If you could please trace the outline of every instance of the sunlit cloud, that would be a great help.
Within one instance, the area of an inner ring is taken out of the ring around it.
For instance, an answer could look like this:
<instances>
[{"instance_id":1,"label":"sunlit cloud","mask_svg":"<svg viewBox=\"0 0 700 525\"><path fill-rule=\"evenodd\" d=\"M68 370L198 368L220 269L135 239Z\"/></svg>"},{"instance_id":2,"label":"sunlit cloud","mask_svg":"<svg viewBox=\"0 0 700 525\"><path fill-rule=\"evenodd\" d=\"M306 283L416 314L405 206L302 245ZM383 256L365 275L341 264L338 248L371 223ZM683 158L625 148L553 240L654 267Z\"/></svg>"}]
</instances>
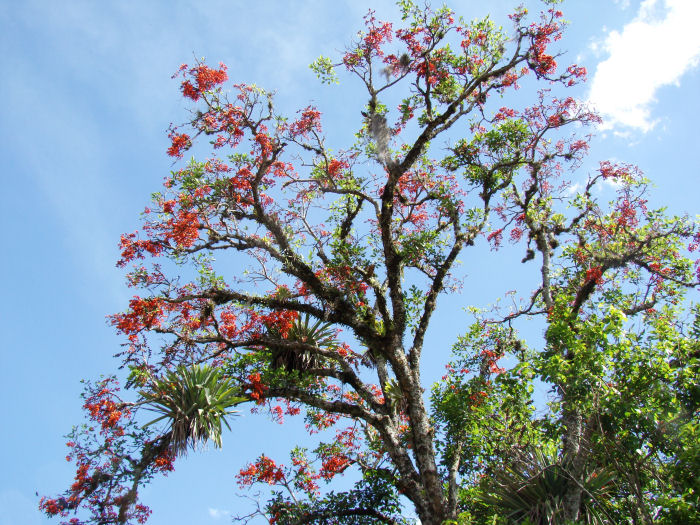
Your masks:
<instances>
[{"instance_id":1,"label":"sunlit cloud","mask_svg":"<svg viewBox=\"0 0 700 525\"><path fill-rule=\"evenodd\" d=\"M684 73L697 66L700 60L700 33L697 29L697 24L700 19L700 2L696 0L645 0L634 19L619 31L610 31L602 44L592 45L593 50L607 53L609 57L598 64L593 77L589 99L605 117L607 127L624 126L638 129L645 132L651 130L658 121L651 112L657 92L664 85L679 85Z\"/></svg>"}]
</instances>

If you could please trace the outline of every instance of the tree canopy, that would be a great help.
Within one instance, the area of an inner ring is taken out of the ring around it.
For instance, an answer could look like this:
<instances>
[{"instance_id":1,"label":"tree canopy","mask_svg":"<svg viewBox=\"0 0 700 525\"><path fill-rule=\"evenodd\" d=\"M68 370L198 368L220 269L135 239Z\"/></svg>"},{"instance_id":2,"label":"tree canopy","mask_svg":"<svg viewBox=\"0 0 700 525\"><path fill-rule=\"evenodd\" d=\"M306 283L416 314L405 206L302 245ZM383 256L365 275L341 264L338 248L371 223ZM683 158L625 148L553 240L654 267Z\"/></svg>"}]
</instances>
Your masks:
<instances>
[{"instance_id":1,"label":"tree canopy","mask_svg":"<svg viewBox=\"0 0 700 525\"><path fill-rule=\"evenodd\" d=\"M648 207L648 182L635 166L605 161L586 175L578 171L590 146L586 128L601 121L593 110L565 93L586 78L586 69L562 61L551 47L563 35L563 14L551 5L532 17L523 7L512 14L508 31L485 19L466 23L447 8L436 9L401 0L402 22L399 27L367 14L364 28L340 58L319 57L311 67L329 85L348 75L364 92L355 142L336 152L327 147L319 109L308 106L289 118L277 113L272 93L254 85L229 84L226 65L184 64L177 73L182 94L194 107L187 122L170 128L168 155L180 160L191 149L199 157L179 165L145 211L141 231L122 235L119 266L128 267L127 284L141 291L110 321L126 341L119 362L129 370L123 397L115 375L87 384L84 406L90 423L74 428L68 445L77 469L75 481L62 496L40 500L41 510L77 523L145 523L151 511L137 499L139 487L174 468L178 458L207 441L221 447L223 429L237 425L234 406L265 410L276 420L303 413L318 446L292 449L289 463L262 454L237 474L240 487L271 484L273 497L244 520L262 516L271 523L409 523L407 508L425 525L451 523L689 523L700 518L698 507L700 309L685 294L700 284L700 270L692 258L700 243L698 222ZM521 250L511 265L530 279L510 308L472 309L474 321L454 344L444 377L430 387L421 378L421 364L439 354L426 335L444 295L457 292L468 306L484 302L459 286L467 270L477 273L506 241ZM519 330L525 319L536 319L542 336L527 341ZM537 381L551 389L546 408L532 394ZM354 480L350 490L329 490L341 474Z\"/></svg>"}]
</instances>

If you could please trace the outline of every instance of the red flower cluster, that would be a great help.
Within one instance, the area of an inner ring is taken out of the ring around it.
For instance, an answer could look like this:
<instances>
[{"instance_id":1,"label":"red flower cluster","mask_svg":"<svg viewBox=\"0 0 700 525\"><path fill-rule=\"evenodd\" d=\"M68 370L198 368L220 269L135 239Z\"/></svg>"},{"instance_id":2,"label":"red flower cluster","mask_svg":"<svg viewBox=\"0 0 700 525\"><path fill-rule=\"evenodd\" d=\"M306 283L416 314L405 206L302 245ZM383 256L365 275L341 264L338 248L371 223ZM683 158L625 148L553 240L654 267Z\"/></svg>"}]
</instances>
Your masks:
<instances>
[{"instance_id":1,"label":"red flower cluster","mask_svg":"<svg viewBox=\"0 0 700 525\"><path fill-rule=\"evenodd\" d=\"M203 64L201 64L188 70L186 74L190 76L191 80L186 78L181 85L181 89L184 96L195 101L199 100L204 93L211 90L216 86L225 82L228 78L226 66L221 62L219 69L213 69ZM188 66L184 65L179 68L178 73L185 70Z\"/></svg>"},{"instance_id":2,"label":"red flower cluster","mask_svg":"<svg viewBox=\"0 0 700 525\"><path fill-rule=\"evenodd\" d=\"M326 412L312 412L308 414L306 428L310 434L312 434L328 428L336 424L340 418L340 415Z\"/></svg>"},{"instance_id":3,"label":"red flower cluster","mask_svg":"<svg viewBox=\"0 0 700 525\"><path fill-rule=\"evenodd\" d=\"M615 212L617 216L617 224L624 228L635 228L639 223L639 219L637 215L638 211L645 213L647 209L646 206L647 200L640 200L633 203L627 198L622 198L617 204L617 208Z\"/></svg>"},{"instance_id":4,"label":"red flower cluster","mask_svg":"<svg viewBox=\"0 0 700 525\"><path fill-rule=\"evenodd\" d=\"M519 242L522 237L524 233L523 229L519 227L515 227L511 230L510 235L510 241L514 243Z\"/></svg>"},{"instance_id":5,"label":"red flower cluster","mask_svg":"<svg viewBox=\"0 0 700 525\"><path fill-rule=\"evenodd\" d=\"M488 242L492 243L492 249L496 250L499 248L502 242L503 233L504 229L500 228L490 233L487 237Z\"/></svg>"},{"instance_id":6,"label":"red flower cluster","mask_svg":"<svg viewBox=\"0 0 700 525\"><path fill-rule=\"evenodd\" d=\"M585 280L588 282L593 282L597 284L600 284L602 280L602 270L600 266L590 267L586 272L586 276Z\"/></svg>"},{"instance_id":7,"label":"red flower cluster","mask_svg":"<svg viewBox=\"0 0 700 525\"><path fill-rule=\"evenodd\" d=\"M284 424L284 415L288 415L293 416L297 415L302 411L298 406L293 406L289 400L283 399L285 405L284 409L281 405L276 405L270 408L270 410L273 420L280 424Z\"/></svg>"},{"instance_id":8,"label":"red flower cluster","mask_svg":"<svg viewBox=\"0 0 700 525\"><path fill-rule=\"evenodd\" d=\"M317 495L319 492L319 487L316 482L320 477L320 475L314 472L309 466L308 461L304 455L292 453L292 462L296 471L294 475L294 483L295 487L309 494L313 494Z\"/></svg>"},{"instance_id":9,"label":"red flower cluster","mask_svg":"<svg viewBox=\"0 0 700 525\"><path fill-rule=\"evenodd\" d=\"M623 164L614 164L609 161L601 161L599 171L604 179L618 179L622 181L639 178L641 174L638 168L634 166Z\"/></svg>"},{"instance_id":10,"label":"red flower cluster","mask_svg":"<svg viewBox=\"0 0 700 525\"><path fill-rule=\"evenodd\" d=\"M163 236L163 240L168 241L174 241L176 246L186 248L191 246L199 239L199 219L197 213L191 211L180 209L175 216L167 221L164 226L165 232Z\"/></svg>"},{"instance_id":11,"label":"red flower cluster","mask_svg":"<svg viewBox=\"0 0 700 525\"><path fill-rule=\"evenodd\" d=\"M585 67L579 67L574 63L567 68L567 72L573 77L568 81L567 86L572 86L576 84L578 79L585 82L587 75L587 71Z\"/></svg>"},{"instance_id":12,"label":"red flower cluster","mask_svg":"<svg viewBox=\"0 0 700 525\"><path fill-rule=\"evenodd\" d=\"M270 136L263 132L260 132L254 136L254 148L251 152L252 155L258 156L262 158L269 158L273 150L273 142L270 137Z\"/></svg>"},{"instance_id":13,"label":"red flower cluster","mask_svg":"<svg viewBox=\"0 0 700 525\"><path fill-rule=\"evenodd\" d=\"M130 411L124 407L122 403L115 397L115 393L118 389L115 379L106 379L100 383L101 388L86 398L83 408L88 411L91 419L101 425L103 431L109 431L117 436L123 435L124 431L122 427L118 424L122 418L130 415Z\"/></svg>"},{"instance_id":14,"label":"red flower cluster","mask_svg":"<svg viewBox=\"0 0 700 525\"><path fill-rule=\"evenodd\" d=\"M121 259L117 262L117 266L122 267L135 259L143 259L145 251L153 256L158 256L162 253L163 247L161 244L148 240L140 240L136 239L136 233L122 234L119 246L121 250Z\"/></svg>"},{"instance_id":15,"label":"red flower cluster","mask_svg":"<svg viewBox=\"0 0 700 525\"><path fill-rule=\"evenodd\" d=\"M167 447L153 460L153 470L165 473L170 472L174 470L174 462L176 457L171 452Z\"/></svg>"},{"instance_id":16,"label":"red flower cluster","mask_svg":"<svg viewBox=\"0 0 700 525\"><path fill-rule=\"evenodd\" d=\"M348 457L339 453L338 455L332 455L323 459L321 468L319 472L320 476L327 481L330 481L335 475L344 471L351 463Z\"/></svg>"},{"instance_id":17,"label":"red flower cluster","mask_svg":"<svg viewBox=\"0 0 700 525\"><path fill-rule=\"evenodd\" d=\"M255 400L258 404L262 403L264 399L264 395L268 388L268 387L261 382L261 375L258 373L253 373L248 376L250 383L247 388L251 389L250 397Z\"/></svg>"},{"instance_id":18,"label":"red flower cluster","mask_svg":"<svg viewBox=\"0 0 700 525\"><path fill-rule=\"evenodd\" d=\"M128 336L135 334L145 329L149 329L160 324L164 312L162 299L156 298L142 298L135 296L129 301L129 310L123 314L117 314L111 317L111 323L116 326L118 331Z\"/></svg>"},{"instance_id":19,"label":"red flower cluster","mask_svg":"<svg viewBox=\"0 0 700 525\"><path fill-rule=\"evenodd\" d=\"M286 338L294 322L299 316L299 312L288 310L281 310L279 311L274 311L261 315L256 312L253 312L255 319L269 330L271 329L279 333L282 338Z\"/></svg>"},{"instance_id":20,"label":"red flower cluster","mask_svg":"<svg viewBox=\"0 0 700 525\"><path fill-rule=\"evenodd\" d=\"M341 265L333 267L329 266L316 272L317 277L332 283L349 295L364 295L369 288L368 284L358 279L354 273L353 269L349 266L345 265ZM300 291L306 292L306 287L301 284Z\"/></svg>"},{"instance_id":21,"label":"red flower cluster","mask_svg":"<svg viewBox=\"0 0 700 525\"><path fill-rule=\"evenodd\" d=\"M349 163L343 160L333 159L328 164L326 168L326 173L333 179L337 179L341 175L341 171L349 168Z\"/></svg>"},{"instance_id":22,"label":"red flower cluster","mask_svg":"<svg viewBox=\"0 0 700 525\"><path fill-rule=\"evenodd\" d=\"M485 391L481 390L483 391L472 392L474 393L470 394L469 398L472 403L477 406L481 404L488 394Z\"/></svg>"},{"instance_id":23,"label":"red flower cluster","mask_svg":"<svg viewBox=\"0 0 700 525\"><path fill-rule=\"evenodd\" d=\"M512 118L516 116L516 110L506 107L501 107L498 112L494 116L494 121L500 121L504 120L508 118Z\"/></svg>"},{"instance_id":24,"label":"red flower cluster","mask_svg":"<svg viewBox=\"0 0 700 525\"><path fill-rule=\"evenodd\" d=\"M178 158L182 158L183 152L191 147L191 141L189 135L184 133L178 134L172 132L168 135L171 140L171 146L167 150L167 155Z\"/></svg>"},{"instance_id":25,"label":"red flower cluster","mask_svg":"<svg viewBox=\"0 0 700 525\"><path fill-rule=\"evenodd\" d=\"M50 516L55 516L60 514L62 516L67 516L65 511L68 503L65 498L53 499L42 497L39 502L39 510L40 510Z\"/></svg>"},{"instance_id":26,"label":"red flower cluster","mask_svg":"<svg viewBox=\"0 0 700 525\"><path fill-rule=\"evenodd\" d=\"M498 354L492 350L485 349L480 352L482 357L486 362L488 366L488 372L495 374L500 374L506 371L505 369L498 366L497 362L503 355Z\"/></svg>"},{"instance_id":27,"label":"red flower cluster","mask_svg":"<svg viewBox=\"0 0 700 525\"><path fill-rule=\"evenodd\" d=\"M697 251L700 247L700 231L694 235L693 240L689 243L688 250L691 252Z\"/></svg>"},{"instance_id":28,"label":"red flower cluster","mask_svg":"<svg viewBox=\"0 0 700 525\"><path fill-rule=\"evenodd\" d=\"M551 74L556 70L557 64L553 56L546 53L548 44L561 38L561 25L553 20L563 17L562 11L550 10L551 20L544 22L540 25L534 24L530 25L530 30L532 37L532 45L530 66L538 76L545 76Z\"/></svg>"},{"instance_id":29,"label":"red flower cluster","mask_svg":"<svg viewBox=\"0 0 700 525\"><path fill-rule=\"evenodd\" d=\"M321 125L320 121L321 113L313 107L309 106L301 112L301 117L289 125L288 130L292 137L296 137L300 136L304 137L308 136L308 133L312 131L321 132Z\"/></svg>"},{"instance_id":30,"label":"red flower cluster","mask_svg":"<svg viewBox=\"0 0 700 525\"><path fill-rule=\"evenodd\" d=\"M384 53L381 46L384 42L391 42L393 35L392 24L387 22L379 22L374 15L374 11L370 11L365 17L365 24L368 29L367 33L363 35L363 37L357 48L345 54L343 61L348 70L351 70L361 62L370 59L371 56L383 57Z\"/></svg>"},{"instance_id":31,"label":"red flower cluster","mask_svg":"<svg viewBox=\"0 0 700 525\"><path fill-rule=\"evenodd\" d=\"M278 465L271 459L262 454L255 463L251 463L245 468L240 470L236 477L241 488L252 485L257 482L264 482L273 485L282 481L285 477L282 465Z\"/></svg>"}]
</instances>

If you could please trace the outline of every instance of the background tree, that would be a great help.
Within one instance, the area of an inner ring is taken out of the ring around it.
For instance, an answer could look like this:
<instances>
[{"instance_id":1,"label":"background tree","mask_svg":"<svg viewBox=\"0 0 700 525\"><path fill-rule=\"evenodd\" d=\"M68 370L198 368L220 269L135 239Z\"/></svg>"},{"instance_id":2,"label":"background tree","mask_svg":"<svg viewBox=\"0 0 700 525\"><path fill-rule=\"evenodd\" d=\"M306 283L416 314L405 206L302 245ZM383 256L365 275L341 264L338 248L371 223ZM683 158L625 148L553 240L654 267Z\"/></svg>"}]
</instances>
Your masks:
<instances>
[{"instance_id":1,"label":"background tree","mask_svg":"<svg viewBox=\"0 0 700 525\"><path fill-rule=\"evenodd\" d=\"M255 512L276 523L402 523L400 495L408 499L424 525L456 521L615 522L621 518L645 521L693 516L697 503L687 456L697 425L697 349L681 318L684 289L698 285L698 273L684 254L700 241L696 223L647 208L645 180L634 167L603 162L578 192L564 176L579 166L589 144L574 132L600 119L585 105L557 93L585 78L585 70L572 64L561 71L549 46L561 37L562 13L552 7L528 22L523 8L510 15L514 27L508 34L487 19L466 24L445 7L436 11L402 0L402 28L366 15L366 27L337 64L322 56L312 66L323 82L336 82L338 70L351 72L367 90L362 125L349 149L333 152L325 145L319 110L308 106L291 119L276 114L272 95L259 87L239 84L225 92L226 66L181 66L181 94L197 105L189 122L171 129L169 155L179 159L196 144L208 141L212 151L172 173L144 216L142 232L122 236L120 266L133 264L128 283L145 291L111 322L129 340L121 358L131 371L127 386L139 389L134 403L119 399L113 378L88 387L85 406L96 425L75 430L71 445L78 468L77 480L61 498L43 499L40 507L52 516L85 507L94 523L144 522L150 511L137 502L137 488L158 472L172 470L174 457L207 438L220 445L221 422L244 399L280 418L305 410L310 431L332 438L310 451L296 447L287 468L264 455L238 473L241 486L264 482L276 487L271 500ZM477 312L477 322L454 346L455 359L427 402L420 373L427 332L440 296L459 289L458 259L480 248L478 265L506 237L525 246L522 261L537 267L534 291L509 312ZM526 106L491 101L515 89L526 75L542 87ZM526 345L515 330L522 317L542 318L545 340ZM359 481L346 493L321 492L319 484L347 471L357 473ZM536 414L531 387L536 378L553 387L548 412ZM149 408L160 413L167 426L137 424L137 412ZM616 197L607 206L597 200L602 183L615 187ZM249 265L232 277L229 252ZM647 393L648 404L634 397Z\"/></svg>"}]
</instances>

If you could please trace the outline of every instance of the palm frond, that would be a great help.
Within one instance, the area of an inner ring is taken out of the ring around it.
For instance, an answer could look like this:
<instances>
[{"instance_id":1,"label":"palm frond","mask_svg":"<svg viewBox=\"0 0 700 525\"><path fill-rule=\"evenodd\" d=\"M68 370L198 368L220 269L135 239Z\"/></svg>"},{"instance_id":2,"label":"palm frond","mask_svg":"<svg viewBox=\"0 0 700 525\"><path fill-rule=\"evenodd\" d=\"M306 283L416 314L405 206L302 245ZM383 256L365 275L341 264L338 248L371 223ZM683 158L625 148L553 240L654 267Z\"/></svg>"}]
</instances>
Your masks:
<instances>
[{"instance_id":1,"label":"palm frond","mask_svg":"<svg viewBox=\"0 0 700 525\"><path fill-rule=\"evenodd\" d=\"M320 365L320 357L312 351L293 347L293 343L302 343L319 348L330 348L336 344L335 331L330 323L326 323L319 319L314 322L308 314L296 319L281 344L270 346L271 354L271 368L276 369L283 368L290 372L296 370L302 372ZM275 337L279 334L270 334Z\"/></svg>"},{"instance_id":2,"label":"palm frond","mask_svg":"<svg viewBox=\"0 0 700 525\"><path fill-rule=\"evenodd\" d=\"M231 407L246 400L238 395L238 390L232 380L222 376L221 371L206 365L202 366L198 365L188 366L181 365L160 378L153 381L151 389L140 393L148 409L161 415L144 426L148 426L163 420L169 420L170 424L169 434L170 446L174 454L184 454L189 447L195 448L209 441L214 442L215 446L221 447L222 423L230 429L226 416L236 413Z\"/></svg>"},{"instance_id":3,"label":"palm frond","mask_svg":"<svg viewBox=\"0 0 700 525\"><path fill-rule=\"evenodd\" d=\"M512 523L531 523L537 525L556 525L564 523L564 497L572 477L565 465L561 463L554 451L547 451L541 448L529 450L524 456L493 475L490 492L482 498L485 503L496 506ZM606 519L605 509L613 481L613 475L604 469L599 469L589 473L581 484L583 491L581 512L579 522L591 525L603 525L611 522Z\"/></svg>"}]
</instances>

